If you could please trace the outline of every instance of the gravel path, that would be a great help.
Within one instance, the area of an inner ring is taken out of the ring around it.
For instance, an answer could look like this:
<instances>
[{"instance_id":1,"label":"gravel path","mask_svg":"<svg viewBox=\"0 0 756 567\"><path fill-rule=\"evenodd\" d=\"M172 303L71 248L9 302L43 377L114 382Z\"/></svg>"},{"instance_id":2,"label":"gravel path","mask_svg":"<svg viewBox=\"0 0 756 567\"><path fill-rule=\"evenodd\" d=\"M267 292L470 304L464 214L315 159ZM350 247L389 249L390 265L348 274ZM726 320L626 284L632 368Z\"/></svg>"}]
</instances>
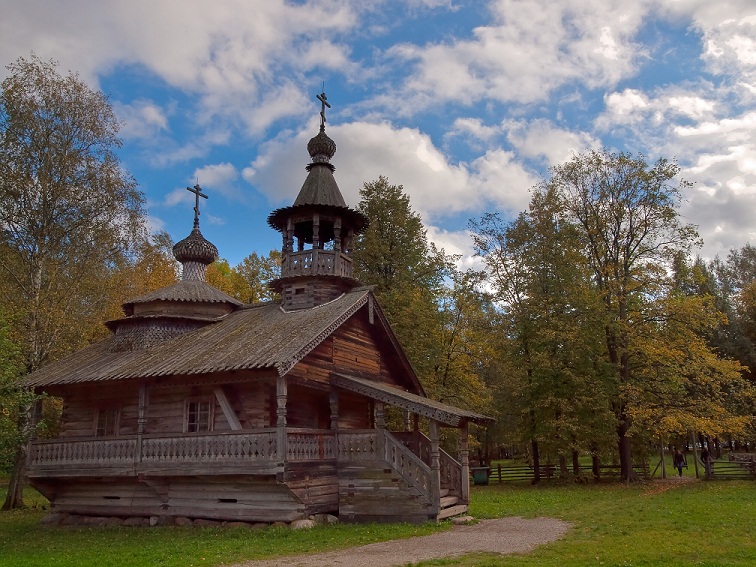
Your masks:
<instances>
[{"instance_id":1,"label":"gravel path","mask_svg":"<svg viewBox=\"0 0 756 567\"><path fill-rule=\"evenodd\" d=\"M454 526L451 530L436 534L372 544L338 551L285 557L272 560L250 561L238 564L232 567L330 567L334 566L389 567L414 563L419 561L478 552L506 554L530 551L539 545L557 540L569 530L569 523L549 518L523 519L517 516L493 520L482 520L476 524Z\"/></svg>"}]
</instances>

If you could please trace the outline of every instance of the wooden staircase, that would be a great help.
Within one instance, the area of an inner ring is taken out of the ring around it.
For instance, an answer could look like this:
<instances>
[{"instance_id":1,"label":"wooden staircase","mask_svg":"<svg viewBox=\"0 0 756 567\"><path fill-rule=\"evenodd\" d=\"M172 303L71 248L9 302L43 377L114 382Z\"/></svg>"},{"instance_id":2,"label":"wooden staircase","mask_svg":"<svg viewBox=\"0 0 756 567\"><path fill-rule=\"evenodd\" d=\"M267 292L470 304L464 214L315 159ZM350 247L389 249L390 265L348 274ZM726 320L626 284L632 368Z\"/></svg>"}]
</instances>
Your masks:
<instances>
[{"instance_id":1,"label":"wooden staircase","mask_svg":"<svg viewBox=\"0 0 756 567\"><path fill-rule=\"evenodd\" d=\"M466 504L459 503L459 498L453 495L449 495L449 489L441 489L440 508L437 516L437 520L441 520L466 514L469 508Z\"/></svg>"}]
</instances>

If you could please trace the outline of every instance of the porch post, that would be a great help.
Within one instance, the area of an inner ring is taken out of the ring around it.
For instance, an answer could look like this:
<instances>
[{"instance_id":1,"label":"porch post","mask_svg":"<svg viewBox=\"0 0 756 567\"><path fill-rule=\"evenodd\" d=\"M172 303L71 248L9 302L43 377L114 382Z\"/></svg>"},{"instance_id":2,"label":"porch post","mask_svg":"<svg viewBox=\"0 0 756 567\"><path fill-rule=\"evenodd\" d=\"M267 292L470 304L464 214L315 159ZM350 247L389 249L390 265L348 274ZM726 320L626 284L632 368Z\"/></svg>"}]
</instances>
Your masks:
<instances>
[{"instance_id":1,"label":"porch post","mask_svg":"<svg viewBox=\"0 0 756 567\"><path fill-rule=\"evenodd\" d=\"M330 407L330 428L334 430L338 429L339 413L339 395L338 390L332 389L330 393L329 401Z\"/></svg>"},{"instance_id":2,"label":"porch post","mask_svg":"<svg viewBox=\"0 0 756 567\"><path fill-rule=\"evenodd\" d=\"M287 436L286 432L287 420L287 382L285 376L278 376L276 384L277 416L277 438L278 456L280 461L283 462L287 459Z\"/></svg>"},{"instance_id":3,"label":"porch post","mask_svg":"<svg viewBox=\"0 0 756 567\"><path fill-rule=\"evenodd\" d=\"M464 504L468 504L469 502L470 481L469 466L469 424L465 421L461 429L460 436L461 479L461 499Z\"/></svg>"},{"instance_id":4,"label":"porch post","mask_svg":"<svg viewBox=\"0 0 756 567\"><path fill-rule=\"evenodd\" d=\"M331 390L329 395L330 415L330 428L333 432L333 452L336 459L340 459L338 427L339 429L339 392L335 387L331 386Z\"/></svg>"},{"instance_id":5,"label":"porch post","mask_svg":"<svg viewBox=\"0 0 756 567\"><path fill-rule=\"evenodd\" d=\"M430 436L431 446L430 450L431 470L431 499L435 507L440 506L440 492L441 488L440 475L439 423L435 420L431 418L430 423Z\"/></svg>"},{"instance_id":6,"label":"porch post","mask_svg":"<svg viewBox=\"0 0 756 567\"><path fill-rule=\"evenodd\" d=\"M142 454L143 436L145 432L147 419L146 415L147 405L147 389L145 383L141 383L139 387L138 396L138 408L137 431L137 438L135 452L135 459L137 463L141 463L142 459Z\"/></svg>"},{"instance_id":7,"label":"porch post","mask_svg":"<svg viewBox=\"0 0 756 567\"><path fill-rule=\"evenodd\" d=\"M375 400L374 403L374 416L375 426L377 430L377 447L379 455L385 458L385 445L386 424L385 419L384 402Z\"/></svg>"},{"instance_id":8,"label":"porch post","mask_svg":"<svg viewBox=\"0 0 756 567\"><path fill-rule=\"evenodd\" d=\"M376 401L374 406L375 408L375 420L376 428L381 429L386 429L385 414L384 403L380 401Z\"/></svg>"}]
</instances>

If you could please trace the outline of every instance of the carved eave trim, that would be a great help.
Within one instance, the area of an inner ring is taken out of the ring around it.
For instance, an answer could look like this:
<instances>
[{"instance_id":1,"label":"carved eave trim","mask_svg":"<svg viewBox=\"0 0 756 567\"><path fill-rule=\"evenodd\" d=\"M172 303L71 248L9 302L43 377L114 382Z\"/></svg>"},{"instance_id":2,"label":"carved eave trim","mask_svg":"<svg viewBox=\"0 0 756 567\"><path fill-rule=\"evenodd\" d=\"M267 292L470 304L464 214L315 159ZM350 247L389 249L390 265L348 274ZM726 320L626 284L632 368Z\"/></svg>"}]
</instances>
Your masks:
<instances>
[{"instance_id":1,"label":"carved eave trim","mask_svg":"<svg viewBox=\"0 0 756 567\"><path fill-rule=\"evenodd\" d=\"M351 306L343 312L329 325L325 328L315 337L302 348L289 358L278 362L274 365L281 376L286 374L299 362L308 354L319 345L354 314L368 302L369 292L367 292ZM311 309L316 309L323 306L317 306Z\"/></svg>"},{"instance_id":2,"label":"carved eave trim","mask_svg":"<svg viewBox=\"0 0 756 567\"><path fill-rule=\"evenodd\" d=\"M434 420L452 427L458 427L469 421L481 424L493 423L493 419L489 417L435 401L381 383L358 377L334 373L331 377L331 383L335 386L391 405Z\"/></svg>"}]
</instances>

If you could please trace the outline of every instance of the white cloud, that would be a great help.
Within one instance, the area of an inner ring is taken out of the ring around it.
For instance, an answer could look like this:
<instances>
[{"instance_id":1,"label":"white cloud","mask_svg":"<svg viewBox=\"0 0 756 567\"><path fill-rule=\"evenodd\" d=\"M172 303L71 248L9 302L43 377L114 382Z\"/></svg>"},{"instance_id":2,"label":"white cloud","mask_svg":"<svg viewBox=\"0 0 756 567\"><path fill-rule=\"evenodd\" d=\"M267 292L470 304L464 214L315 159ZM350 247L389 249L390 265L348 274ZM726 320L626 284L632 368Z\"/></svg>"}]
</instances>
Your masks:
<instances>
[{"instance_id":1,"label":"white cloud","mask_svg":"<svg viewBox=\"0 0 756 567\"><path fill-rule=\"evenodd\" d=\"M459 256L456 266L459 270L475 269L480 270L485 267L481 258L475 256L475 252L472 238L469 230L453 231L449 231L439 227L431 225L426 225L427 235L428 239L436 245L438 249L443 249L447 255Z\"/></svg>"},{"instance_id":2,"label":"white cloud","mask_svg":"<svg viewBox=\"0 0 756 567\"><path fill-rule=\"evenodd\" d=\"M152 101L140 98L135 100L128 104L115 102L114 108L118 117L122 124L120 135L126 139L145 138L153 138L161 132L169 129L167 113L157 104Z\"/></svg>"},{"instance_id":3,"label":"white cloud","mask_svg":"<svg viewBox=\"0 0 756 567\"><path fill-rule=\"evenodd\" d=\"M64 69L76 69L91 85L98 86L98 77L125 65L134 65L147 70L170 85L201 96L200 116L219 113L238 118L259 107L259 100L267 97L281 115L300 114L301 108L290 86L278 86L276 71L284 67L290 77L311 71L316 65L333 68L347 64L347 52L328 38L356 26L358 19L349 3L331 4L315 1L293 3L277 0L251 3L245 0L226 0L222 2L206 2L202 0L132 0L126 2L71 0L64 3L26 2L4 7L0 27L0 59L8 63L33 51L44 59L56 58ZM258 113L249 125L263 128L269 125ZM288 99L290 104L281 104L281 99Z\"/></svg>"},{"instance_id":4,"label":"white cloud","mask_svg":"<svg viewBox=\"0 0 756 567\"><path fill-rule=\"evenodd\" d=\"M190 203L194 204L195 197L188 192L185 188L176 188L167 193L162 204L168 207L173 207L179 204L186 204Z\"/></svg>"},{"instance_id":5,"label":"white cloud","mask_svg":"<svg viewBox=\"0 0 756 567\"><path fill-rule=\"evenodd\" d=\"M558 127L546 119L537 119L532 121L520 120L516 121L512 120L504 121L503 127L508 133L508 139L513 146L521 156L545 161L546 166L554 166L566 162L574 155L589 149L597 149L601 147L601 142L588 133L580 132L575 132Z\"/></svg>"},{"instance_id":6,"label":"white cloud","mask_svg":"<svg viewBox=\"0 0 756 567\"><path fill-rule=\"evenodd\" d=\"M233 200L239 200L241 197L241 192L237 184L239 177L239 172L233 164L229 163L221 163L219 164L207 165L196 169L189 181L192 183L199 183L206 191L214 192L216 191L228 199Z\"/></svg>"},{"instance_id":7,"label":"white cloud","mask_svg":"<svg viewBox=\"0 0 756 567\"><path fill-rule=\"evenodd\" d=\"M482 99L525 103L543 100L556 88L571 81L580 80L590 87L610 86L635 72L633 62L643 52L632 40L649 6L648 2L598 1L564 1L556 4L545 0L500 0L490 4L492 24L475 28L473 39L456 40L422 46L407 44L397 46L390 52L398 58L412 63L416 69L408 77L400 111L407 113L435 101L452 101L469 104Z\"/></svg>"}]
</instances>

